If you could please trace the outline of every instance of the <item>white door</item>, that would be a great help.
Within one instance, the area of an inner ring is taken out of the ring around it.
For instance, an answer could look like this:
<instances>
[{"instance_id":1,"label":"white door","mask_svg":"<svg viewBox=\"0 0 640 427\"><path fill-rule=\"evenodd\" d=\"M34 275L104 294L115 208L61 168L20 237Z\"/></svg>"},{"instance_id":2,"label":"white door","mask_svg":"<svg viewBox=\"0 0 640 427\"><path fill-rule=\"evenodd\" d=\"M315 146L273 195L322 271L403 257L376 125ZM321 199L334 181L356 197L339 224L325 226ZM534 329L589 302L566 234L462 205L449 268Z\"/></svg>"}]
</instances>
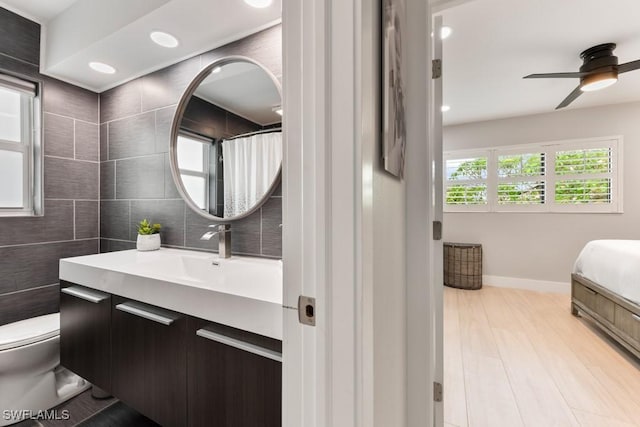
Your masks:
<instances>
[{"instance_id":1,"label":"white door","mask_svg":"<svg viewBox=\"0 0 640 427\"><path fill-rule=\"evenodd\" d=\"M374 131L369 115L376 101L367 98L373 82L369 71L377 65L375 42L370 39L378 22L373 6L379 3L359 0L283 0L283 103L284 111L283 196L284 324L283 357L283 427L367 427L375 425L371 341L375 335L372 330L369 268L371 225L366 180L372 173L363 160L366 145ZM434 423L433 382L438 349L433 335L438 327L433 306L437 293L431 285L437 279L430 276L433 263L430 229L433 213L431 188L433 173L428 117L431 92L428 80L431 18L426 0L406 0L408 18L404 41L407 79L406 112L408 158L405 165L406 203L403 207L408 228L396 230L406 236L406 322L407 347L402 362L406 367L401 379L406 385L406 405L394 426L424 427ZM315 298L315 327L298 323L298 298L301 294Z\"/></svg>"},{"instance_id":2,"label":"white door","mask_svg":"<svg viewBox=\"0 0 640 427\"><path fill-rule=\"evenodd\" d=\"M437 224L432 231L431 281L434 298L433 311L434 315L435 361L435 382L441 384L445 387L443 375L443 246L441 238L443 223L443 138L442 119L443 91L442 64L443 54L441 34L442 24L442 16L435 16L433 28L433 59L435 65L432 72L432 135L431 139L433 188L432 216ZM434 399L435 405L434 409L435 425L440 426L444 425L443 404L439 399ZM439 226L441 230L436 230ZM437 232L440 236L436 236Z\"/></svg>"},{"instance_id":3,"label":"white door","mask_svg":"<svg viewBox=\"0 0 640 427\"><path fill-rule=\"evenodd\" d=\"M354 105L357 84L354 23L356 19L356 9L351 1L335 0L283 0L283 117L284 139L283 168L283 255L284 281L283 316L283 427L317 427L361 425L362 395L357 348L360 332L358 328L362 300L358 298L357 255L357 163L355 157L354 141L359 138ZM298 297L302 295L315 298L315 326L301 324L298 320Z\"/></svg>"}]
</instances>

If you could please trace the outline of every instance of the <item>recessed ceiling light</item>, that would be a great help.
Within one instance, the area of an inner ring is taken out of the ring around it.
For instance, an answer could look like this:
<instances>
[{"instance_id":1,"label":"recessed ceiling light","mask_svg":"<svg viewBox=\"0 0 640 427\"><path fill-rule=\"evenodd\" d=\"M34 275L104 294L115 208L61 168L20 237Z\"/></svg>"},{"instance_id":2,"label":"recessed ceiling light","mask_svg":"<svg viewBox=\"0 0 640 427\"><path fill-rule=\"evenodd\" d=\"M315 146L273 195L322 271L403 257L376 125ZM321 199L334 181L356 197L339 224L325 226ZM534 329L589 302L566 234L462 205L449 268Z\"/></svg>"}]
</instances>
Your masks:
<instances>
[{"instance_id":1,"label":"recessed ceiling light","mask_svg":"<svg viewBox=\"0 0 640 427\"><path fill-rule=\"evenodd\" d=\"M441 112L447 112L452 108L448 105L442 105L441 108Z\"/></svg>"},{"instance_id":2,"label":"recessed ceiling light","mask_svg":"<svg viewBox=\"0 0 640 427\"><path fill-rule=\"evenodd\" d=\"M169 48L173 48L177 47L179 43L176 37L172 35L165 32L159 31L155 31L150 33L150 38L157 44L163 47Z\"/></svg>"},{"instance_id":3,"label":"recessed ceiling light","mask_svg":"<svg viewBox=\"0 0 640 427\"><path fill-rule=\"evenodd\" d=\"M222 67L220 66L216 66L216 67L212 69L211 73L214 74L218 73L222 71Z\"/></svg>"},{"instance_id":4,"label":"recessed ceiling light","mask_svg":"<svg viewBox=\"0 0 640 427\"><path fill-rule=\"evenodd\" d=\"M117 71L116 70L115 68L107 64L99 62L89 62L89 67L93 69L95 71L106 74L113 74Z\"/></svg>"},{"instance_id":5,"label":"recessed ceiling light","mask_svg":"<svg viewBox=\"0 0 640 427\"><path fill-rule=\"evenodd\" d=\"M255 8L265 8L271 5L273 1L274 0L244 0L246 4L247 4Z\"/></svg>"}]
</instances>

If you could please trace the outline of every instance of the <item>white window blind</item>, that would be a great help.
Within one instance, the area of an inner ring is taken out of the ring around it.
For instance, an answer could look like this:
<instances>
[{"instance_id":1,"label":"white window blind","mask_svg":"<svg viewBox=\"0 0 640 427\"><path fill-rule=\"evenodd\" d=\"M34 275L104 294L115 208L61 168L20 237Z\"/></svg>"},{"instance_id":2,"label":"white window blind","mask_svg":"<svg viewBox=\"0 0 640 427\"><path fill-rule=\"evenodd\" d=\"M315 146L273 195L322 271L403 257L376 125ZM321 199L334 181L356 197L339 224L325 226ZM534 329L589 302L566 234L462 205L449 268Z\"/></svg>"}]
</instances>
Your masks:
<instances>
[{"instance_id":1,"label":"white window blind","mask_svg":"<svg viewBox=\"0 0 640 427\"><path fill-rule=\"evenodd\" d=\"M42 205L41 182L41 162L39 121L39 99L37 95L37 88L34 83L22 80L12 76L0 74L0 216L13 216L36 215L41 213Z\"/></svg>"},{"instance_id":2,"label":"white window blind","mask_svg":"<svg viewBox=\"0 0 640 427\"><path fill-rule=\"evenodd\" d=\"M545 203L546 197L546 154L540 150L523 152L515 151L500 150L495 152L497 157L497 209L523 209L536 210Z\"/></svg>"},{"instance_id":3,"label":"white window blind","mask_svg":"<svg viewBox=\"0 0 640 427\"><path fill-rule=\"evenodd\" d=\"M477 210L486 210L488 203L487 191L488 165L488 157L485 153L480 154L472 153L463 153L463 156L457 156L453 154L447 157L445 161L445 198L447 205L452 209L460 205L465 210L472 206Z\"/></svg>"},{"instance_id":4,"label":"white window blind","mask_svg":"<svg viewBox=\"0 0 640 427\"><path fill-rule=\"evenodd\" d=\"M556 152L555 167L557 178L555 192L555 202L566 205L575 204L610 204L612 200L612 186L613 182L612 169L612 148L607 147L603 148L587 148Z\"/></svg>"},{"instance_id":5,"label":"white window blind","mask_svg":"<svg viewBox=\"0 0 640 427\"><path fill-rule=\"evenodd\" d=\"M621 164L619 160L622 150L622 137L611 137L538 144L530 144L512 147L496 148L470 152L450 152L445 154L445 211L479 211L576 212L622 212Z\"/></svg>"}]
</instances>

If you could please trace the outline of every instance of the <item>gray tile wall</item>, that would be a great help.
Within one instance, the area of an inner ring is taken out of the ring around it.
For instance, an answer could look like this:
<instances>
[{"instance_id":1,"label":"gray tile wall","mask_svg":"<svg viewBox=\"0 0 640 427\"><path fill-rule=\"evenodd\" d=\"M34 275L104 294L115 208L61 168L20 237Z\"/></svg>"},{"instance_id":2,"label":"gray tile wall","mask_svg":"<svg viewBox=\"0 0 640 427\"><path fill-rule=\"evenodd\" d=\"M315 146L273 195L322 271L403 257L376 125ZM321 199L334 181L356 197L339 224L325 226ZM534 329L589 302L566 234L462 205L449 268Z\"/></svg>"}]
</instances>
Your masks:
<instances>
[{"instance_id":1,"label":"gray tile wall","mask_svg":"<svg viewBox=\"0 0 640 427\"><path fill-rule=\"evenodd\" d=\"M43 217L0 217L0 325L57 311L59 307L58 290L58 264L60 258L95 253L99 250L98 227L99 205L99 109L98 95L39 74L40 26L0 7L0 72L16 73L42 82L43 115L44 187L45 197Z\"/></svg>"},{"instance_id":2,"label":"gray tile wall","mask_svg":"<svg viewBox=\"0 0 640 427\"><path fill-rule=\"evenodd\" d=\"M217 251L217 239L206 242L198 240L211 222L192 212L179 196L171 177L168 152L171 128L176 106L184 90L201 69L215 60L230 55L248 56L261 63L281 80L281 27L277 26L142 77L100 94L100 236L101 240L100 249L104 252L135 248L136 230L134 225L144 217L163 224L162 239L164 245L176 247ZM264 206L249 217L232 223L232 249L234 253L277 258L281 256L281 240L282 204L281 193L278 189Z\"/></svg>"}]
</instances>

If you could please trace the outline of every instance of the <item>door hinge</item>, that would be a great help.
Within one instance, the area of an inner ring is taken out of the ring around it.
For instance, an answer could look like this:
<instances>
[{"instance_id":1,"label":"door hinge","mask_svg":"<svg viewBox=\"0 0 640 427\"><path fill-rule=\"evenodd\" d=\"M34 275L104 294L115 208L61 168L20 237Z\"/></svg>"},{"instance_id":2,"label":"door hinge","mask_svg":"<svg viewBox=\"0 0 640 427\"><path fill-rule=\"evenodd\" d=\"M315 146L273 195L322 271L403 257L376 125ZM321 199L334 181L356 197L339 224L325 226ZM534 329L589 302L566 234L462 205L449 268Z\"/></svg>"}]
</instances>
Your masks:
<instances>
[{"instance_id":1,"label":"door hinge","mask_svg":"<svg viewBox=\"0 0 640 427\"><path fill-rule=\"evenodd\" d=\"M433 239L437 241L441 240L442 238L442 222L440 221L433 221Z\"/></svg>"},{"instance_id":2,"label":"door hinge","mask_svg":"<svg viewBox=\"0 0 640 427\"><path fill-rule=\"evenodd\" d=\"M440 59L436 59L432 60L432 79L437 79L441 77L442 77L442 60Z\"/></svg>"},{"instance_id":3,"label":"door hinge","mask_svg":"<svg viewBox=\"0 0 640 427\"><path fill-rule=\"evenodd\" d=\"M438 382L434 382L433 385L434 402L442 402L443 400L443 386L442 384Z\"/></svg>"},{"instance_id":4,"label":"door hinge","mask_svg":"<svg viewBox=\"0 0 640 427\"><path fill-rule=\"evenodd\" d=\"M310 326L316 326L316 309L315 305L316 303L315 298L300 295L298 301L298 311L299 323Z\"/></svg>"}]
</instances>

